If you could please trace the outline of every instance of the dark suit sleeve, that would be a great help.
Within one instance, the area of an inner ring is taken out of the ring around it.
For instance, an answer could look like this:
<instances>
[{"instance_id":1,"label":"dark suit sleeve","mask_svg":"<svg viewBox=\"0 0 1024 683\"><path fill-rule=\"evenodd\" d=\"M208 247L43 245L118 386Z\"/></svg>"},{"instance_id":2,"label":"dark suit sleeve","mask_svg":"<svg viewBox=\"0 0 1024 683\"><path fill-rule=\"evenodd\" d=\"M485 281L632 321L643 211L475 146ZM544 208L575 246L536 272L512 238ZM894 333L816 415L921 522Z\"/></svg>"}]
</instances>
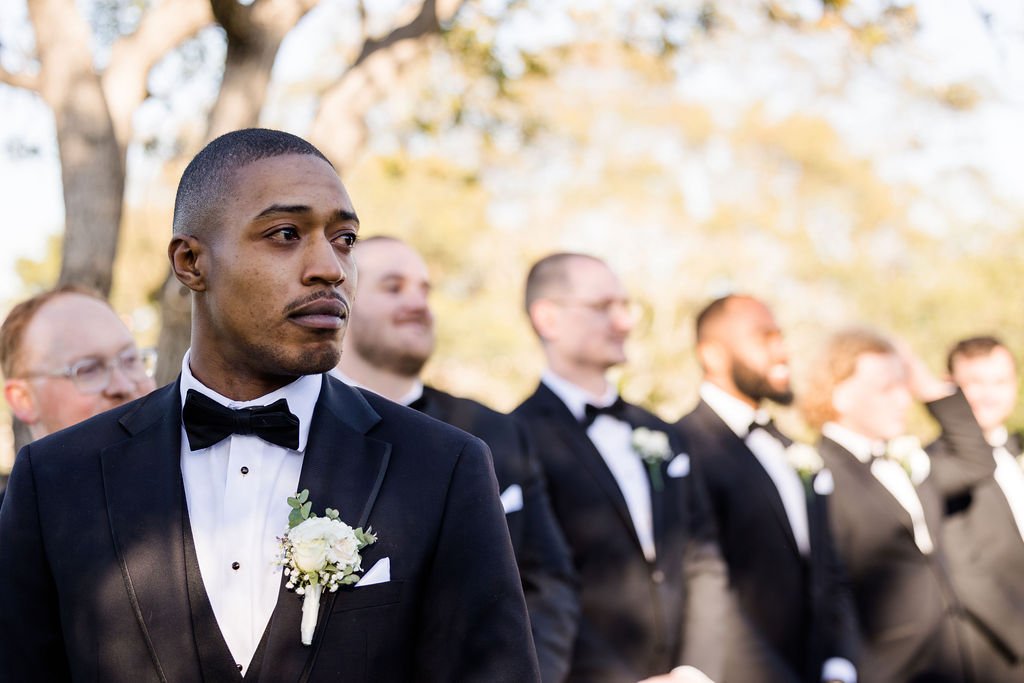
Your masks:
<instances>
[{"instance_id":1,"label":"dark suit sleeve","mask_svg":"<svg viewBox=\"0 0 1024 683\"><path fill-rule=\"evenodd\" d=\"M70 680L58 608L58 595L47 561L38 509L39 504L29 446L25 446L17 457L0 513L0 681L51 681Z\"/></svg>"},{"instance_id":2,"label":"dark suit sleeve","mask_svg":"<svg viewBox=\"0 0 1024 683\"><path fill-rule=\"evenodd\" d=\"M526 471L522 486L524 498L524 526L518 562L543 683L561 683L568 676L580 613L578 586L568 546L554 516L542 472L525 432L517 423L517 430L522 442Z\"/></svg>"},{"instance_id":3,"label":"dark suit sleeve","mask_svg":"<svg viewBox=\"0 0 1024 683\"><path fill-rule=\"evenodd\" d=\"M447 493L443 518L431 569L422 587L424 597L419 623L420 638L417 647L415 669L418 681L437 681L530 683L540 680L521 586L487 448L481 441L474 438L466 443L453 469Z\"/></svg>"},{"instance_id":4,"label":"dark suit sleeve","mask_svg":"<svg viewBox=\"0 0 1024 683\"><path fill-rule=\"evenodd\" d=\"M962 392L958 391L951 396L926 404L929 411L938 422L942 430L939 439L927 448L931 458L931 472L929 478L944 496L948 498L964 495L977 484L993 476L995 469L995 462L992 456L992 448L987 442Z\"/></svg>"}]
</instances>

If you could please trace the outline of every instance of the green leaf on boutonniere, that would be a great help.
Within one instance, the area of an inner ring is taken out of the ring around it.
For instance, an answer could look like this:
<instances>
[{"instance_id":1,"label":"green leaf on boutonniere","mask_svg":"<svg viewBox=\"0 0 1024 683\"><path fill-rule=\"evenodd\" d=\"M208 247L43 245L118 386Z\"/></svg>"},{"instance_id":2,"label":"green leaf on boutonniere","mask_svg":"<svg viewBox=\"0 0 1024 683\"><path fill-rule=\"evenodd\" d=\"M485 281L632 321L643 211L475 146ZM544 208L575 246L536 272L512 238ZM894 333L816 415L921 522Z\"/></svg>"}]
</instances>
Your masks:
<instances>
[{"instance_id":1,"label":"green leaf on boutonniere","mask_svg":"<svg viewBox=\"0 0 1024 683\"><path fill-rule=\"evenodd\" d=\"M329 508L325 508L325 516L330 519L338 519L340 515L339 511L335 509Z\"/></svg>"},{"instance_id":2,"label":"green leaf on boutonniere","mask_svg":"<svg viewBox=\"0 0 1024 683\"><path fill-rule=\"evenodd\" d=\"M305 489L294 497L290 497L286 500L292 509L289 514L288 520L290 529L300 524L311 516L312 502L308 501L309 493L308 489ZM317 516L314 513L313 517Z\"/></svg>"}]
</instances>

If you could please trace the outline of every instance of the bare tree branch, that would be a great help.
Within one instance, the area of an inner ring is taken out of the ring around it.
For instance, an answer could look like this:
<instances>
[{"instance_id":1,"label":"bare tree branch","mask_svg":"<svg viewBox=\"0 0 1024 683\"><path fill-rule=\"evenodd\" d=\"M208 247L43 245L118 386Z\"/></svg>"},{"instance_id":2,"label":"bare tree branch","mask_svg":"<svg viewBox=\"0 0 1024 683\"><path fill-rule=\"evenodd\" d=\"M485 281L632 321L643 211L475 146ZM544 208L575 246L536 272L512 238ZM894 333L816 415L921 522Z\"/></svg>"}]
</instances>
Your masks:
<instances>
[{"instance_id":1,"label":"bare tree branch","mask_svg":"<svg viewBox=\"0 0 1024 683\"><path fill-rule=\"evenodd\" d=\"M118 40L112 48L110 63L103 75L103 85L120 146L125 149L131 138L131 120L134 113L146 96L146 84L150 70L169 52L213 22L214 17L208 0L163 0L149 10L135 32Z\"/></svg>"},{"instance_id":2,"label":"bare tree branch","mask_svg":"<svg viewBox=\"0 0 1024 683\"><path fill-rule=\"evenodd\" d=\"M11 86L28 90L39 92L41 86L40 79L37 75L33 74L19 73L12 73L0 66L0 82Z\"/></svg>"},{"instance_id":3,"label":"bare tree branch","mask_svg":"<svg viewBox=\"0 0 1024 683\"><path fill-rule=\"evenodd\" d=\"M437 33L441 30L436 8L436 0L424 0L419 12L410 22L394 29L386 36L380 39L366 38L360 53L353 62L349 69L355 69L373 54L378 51L389 47L401 41L418 38L424 35Z\"/></svg>"}]
</instances>

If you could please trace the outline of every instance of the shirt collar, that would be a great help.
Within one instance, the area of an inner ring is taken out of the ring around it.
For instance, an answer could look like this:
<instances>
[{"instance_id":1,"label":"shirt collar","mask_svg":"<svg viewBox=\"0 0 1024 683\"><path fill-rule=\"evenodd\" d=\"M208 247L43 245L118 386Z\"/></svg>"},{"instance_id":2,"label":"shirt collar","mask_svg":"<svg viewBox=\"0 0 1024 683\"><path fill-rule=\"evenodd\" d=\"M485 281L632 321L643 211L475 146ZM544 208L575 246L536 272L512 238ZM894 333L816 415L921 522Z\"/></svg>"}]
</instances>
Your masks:
<instances>
[{"instance_id":1,"label":"shirt collar","mask_svg":"<svg viewBox=\"0 0 1024 683\"><path fill-rule=\"evenodd\" d=\"M288 408L299 420L299 445L298 452L304 452L307 443L313 412L321 391L323 379L323 374L305 375L301 376L291 383L268 394L249 401L237 401L221 395L203 384L192 373L189 365L190 348L183 357L180 384L180 398L183 406L189 389L199 392L224 406L234 409L267 405L283 397L287 402Z\"/></svg>"},{"instance_id":2,"label":"shirt collar","mask_svg":"<svg viewBox=\"0 0 1024 683\"><path fill-rule=\"evenodd\" d=\"M741 400L733 396L713 383L705 381L700 386L699 393L701 398L726 424L736 435L742 439L748 435L752 423L767 424L769 420L767 412L763 410L758 410Z\"/></svg>"},{"instance_id":3,"label":"shirt collar","mask_svg":"<svg viewBox=\"0 0 1024 683\"><path fill-rule=\"evenodd\" d=\"M826 422L822 428L822 435L832 440L850 452L860 461L864 463L869 463L876 452L884 452L885 444L869 438L835 422Z\"/></svg>"},{"instance_id":4,"label":"shirt collar","mask_svg":"<svg viewBox=\"0 0 1024 683\"><path fill-rule=\"evenodd\" d=\"M400 405L409 406L423 395L424 389L423 382L417 379L411 388L405 395L394 401ZM336 367L330 370L328 373L350 386L370 391L376 394L377 392L346 375Z\"/></svg>"},{"instance_id":5,"label":"shirt collar","mask_svg":"<svg viewBox=\"0 0 1024 683\"><path fill-rule=\"evenodd\" d=\"M618 397L618 393L613 386L609 385L604 395L600 397L596 397L572 382L556 374L549 368L542 373L541 382L551 390L566 406L577 421L584 419L586 406L588 403L597 407L606 407L612 405Z\"/></svg>"}]
</instances>

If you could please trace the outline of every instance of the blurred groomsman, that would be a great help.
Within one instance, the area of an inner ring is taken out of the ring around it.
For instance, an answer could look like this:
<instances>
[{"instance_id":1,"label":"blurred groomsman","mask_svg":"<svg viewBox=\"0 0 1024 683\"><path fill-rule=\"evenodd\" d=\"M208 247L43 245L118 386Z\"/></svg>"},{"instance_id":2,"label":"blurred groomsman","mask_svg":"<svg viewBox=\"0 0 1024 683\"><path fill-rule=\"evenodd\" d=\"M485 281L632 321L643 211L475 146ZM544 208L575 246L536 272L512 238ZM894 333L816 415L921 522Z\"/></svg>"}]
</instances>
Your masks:
<instances>
[{"instance_id":1,"label":"blurred groomsman","mask_svg":"<svg viewBox=\"0 0 1024 683\"><path fill-rule=\"evenodd\" d=\"M955 383L961 388L988 443L974 452L957 454L945 433L929 448L935 477L947 479L947 516L943 535L955 588L968 614L967 640L976 680L988 683L1010 683L1024 680L1024 470L1018 462L1022 449L1019 435L1009 435L1005 423L1015 408L1018 394L1016 363L1006 346L993 337L977 337L958 342L948 355L948 368Z\"/></svg>"},{"instance_id":2,"label":"blurred groomsman","mask_svg":"<svg viewBox=\"0 0 1024 683\"><path fill-rule=\"evenodd\" d=\"M18 304L10 311L0 330L0 364L4 377L4 396L13 414L28 426L33 439L37 439L147 394L155 388L149 373L152 359L137 348L131 333L105 300L89 290L73 287L64 287L45 292Z\"/></svg>"},{"instance_id":3,"label":"blurred groomsman","mask_svg":"<svg viewBox=\"0 0 1024 683\"><path fill-rule=\"evenodd\" d=\"M540 340L548 365L534 394L515 410L538 445L555 512L569 543L581 583L582 611L569 680L581 683L632 683L688 663L719 681L724 638L722 613L728 604L725 571L715 539L704 488L670 426L641 408L624 402L606 378L607 370L626 361L624 345L634 322L629 299L620 281L603 261L583 254L561 253L543 258L529 270L524 301L532 326ZM679 680L692 680L680 669Z\"/></svg>"},{"instance_id":4,"label":"blurred groomsman","mask_svg":"<svg viewBox=\"0 0 1024 683\"><path fill-rule=\"evenodd\" d=\"M519 567L544 683L558 683L567 675L579 614L579 601L567 547L552 513L539 465L519 422L469 399L453 396L422 383L418 375L434 350L433 316L429 306L430 279L426 264L415 250L395 237L374 237L358 242L355 251L359 275L356 302L343 344L344 351L335 372L344 381L380 394L475 435L490 446L507 521Z\"/></svg>"},{"instance_id":5,"label":"blurred groomsman","mask_svg":"<svg viewBox=\"0 0 1024 683\"><path fill-rule=\"evenodd\" d=\"M951 447L958 453L968 452L984 443L976 426L970 429L970 409L960 392L926 373L919 362L907 362L890 342L870 331L854 330L836 334L828 343L811 376L805 406L808 420L823 432L819 450L835 480L829 508L835 540L852 583L863 648L860 664L860 683L955 682L972 680L965 651L962 613L950 580L941 542L943 507L942 482L930 476L930 460L913 437L906 437L907 415L913 396L923 400L944 429Z\"/></svg>"},{"instance_id":6,"label":"blurred groomsman","mask_svg":"<svg viewBox=\"0 0 1024 683\"><path fill-rule=\"evenodd\" d=\"M754 640L749 644L730 642L725 679L729 681L788 682L855 681L856 630L851 599L833 544L827 518L827 494L831 493L831 475L820 471L820 463L792 463L798 452L818 458L810 447L797 445L780 432L761 405L766 401L788 406L793 400L788 359L782 335L770 310L761 302L749 296L732 295L715 300L699 313L696 324L697 352L704 374L698 406L675 425L686 439L707 483L721 546L743 617L749 621Z\"/></svg>"}]
</instances>

